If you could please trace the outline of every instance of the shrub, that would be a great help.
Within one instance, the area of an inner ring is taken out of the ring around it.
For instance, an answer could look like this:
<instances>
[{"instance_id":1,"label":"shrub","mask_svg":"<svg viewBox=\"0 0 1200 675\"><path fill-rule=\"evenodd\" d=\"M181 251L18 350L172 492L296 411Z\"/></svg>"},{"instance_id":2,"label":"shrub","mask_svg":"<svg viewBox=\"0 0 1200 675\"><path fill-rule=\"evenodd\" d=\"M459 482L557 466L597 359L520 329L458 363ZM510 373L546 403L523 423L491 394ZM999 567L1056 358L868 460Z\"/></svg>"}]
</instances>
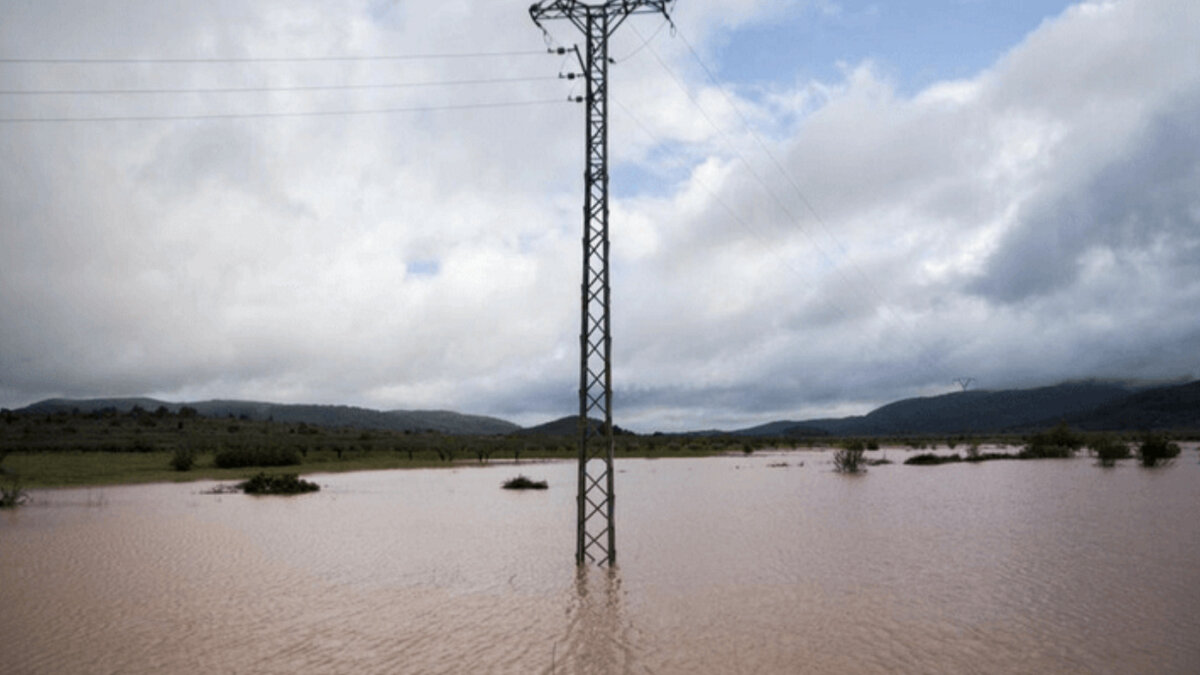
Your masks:
<instances>
[{"instance_id":1,"label":"shrub","mask_svg":"<svg viewBox=\"0 0 1200 675\"><path fill-rule=\"evenodd\" d=\"M1153 467L1161 463L1167 463L1181 453L1180 446L1170 441L1168 437L1160 434L1147 434L1139 446L1138 451L1138 458L1144 467Z\"/></svg>"},{"instance_id":2,"label":"shrub","mask_svg":"<svg viewBox=\"0 0 1200 675\"><path fill-rule=\"evenodd\" d=\"M535 481L523 475L519 475L501 484L504 489L515 490L529 490L527 489L542 490L547 489L548 485L546 481Z\"/></svg>"},{"instance_id":3,"label":"shrub","mask_svg":"<svg viewBox=\"0 0 1200 675\"><path fill-rule=\"evenodd\" d=\"M939 464L962 462L962 457L956 454L945 456L929 453L911 456L903 463L906 465L941 465Z\"/></svg>"},{"instance_id":4,"label":"shrub","mask_svg":"<svg viewBox=\"0 0 1200 675\"><path fill-rule=\"evenodd\" d=\"M280 466L300 465L300 458L294 449L260 446L262 447L234 447L221 450L214 457L214 465L219 468L228 468Z\"/></svg>"},{"instance_id":5,"label":"shrub","mask_svg":"<svg viewBox=\"0 0 1200 675\"><path fill-rule=\"evenodd\" d=\"M27 502L28 498L27 494L21 486L20 480L14 477L5 485L0 485L0 508L15 508Z\"/></svg>"},{"instance_id":6,"label":"shrub","mask_svg":"<svg viewBox=\"0 0 1200 675\"><path fill-rule=\"evenodd\" d=\"M864 447L861 441L853 441L836 451L834 455L834 463L835 471L842 473L857 473L861 471L865 471L865 467L861 466L863 462Z\"/></svg>"},{"instance_id":7,"label":"shrub","mask_svg":"<svg viewBox=\"0 0 1200 675\"><path fill-rule=\"evenodd\" d=\"M288 474L270 475L260 472L237 486L247 494L259 495L272 494L298 494L319 491L319 485L300 478L295 474Z\"/></svg>"},{"instance_id":8,"label":"shrub","mask_svg":"<svg viewBox=\"0 0 1200 675\"><path fill-rule=\"evenodd\" d=\"M170 460L170 466L177 471L184 472L191 470L195 461L195 454L191 449L181 448L177 448L174 452Z\"/></svg>"},{"instance_id":9,"label":"shrub","mask_svg":"<svg viewBox=\"0 0 1200 675\"><path fill-rule=\"evenodd\" d=\"M1067 458L1072 457L1084 444L1084 439L1070 430L1064 421L1050 431L1042 432L1033 435L1024 449L1020 452L1020 457L1024 459Z\"/></svg>"},{"instance_id":10,"label":"shrub","mask_svg":"<svg viewBox=\"0 0 1200 675\"><path fill-rule=\"evenodd\" d=\"M1114 439L1108 436L1098 436L1089 443L1089 447L1096 455L1101 466L1108 467L1114 466L1118 460L1129 458L1131 455L1129 447L1123 442Z\"/></svg>"}]
</instances>

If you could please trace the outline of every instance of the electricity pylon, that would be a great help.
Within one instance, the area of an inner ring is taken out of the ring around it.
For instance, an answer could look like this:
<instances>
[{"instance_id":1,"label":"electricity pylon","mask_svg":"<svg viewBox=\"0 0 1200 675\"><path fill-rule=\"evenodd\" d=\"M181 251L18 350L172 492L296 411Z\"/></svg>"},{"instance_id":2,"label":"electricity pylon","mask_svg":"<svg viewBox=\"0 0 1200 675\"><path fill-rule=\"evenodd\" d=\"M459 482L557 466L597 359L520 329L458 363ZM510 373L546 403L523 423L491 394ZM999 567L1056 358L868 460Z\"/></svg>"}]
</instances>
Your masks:
<instances>
[{"instance_id":1,"label":"electricity pylon","mask_svg":"<svg viewBox=\"0 0 1200 675\"><path fill-rule=\"evenodd\" d=\"M543 0L530 7L530 17L540 28L542 20L569 19L586 37L585 55L578 54L586 85L586 160L583 217L583 254L579 410L579 454L577 510L576 562L581 566L588 561L611 565L616 563L614 515L612 389L609 264L608 191L608 39L631 14L660 13L669 18L668 7L674 0L611 0L591 3L574 0Z\"/></svg>"}]
</instances>

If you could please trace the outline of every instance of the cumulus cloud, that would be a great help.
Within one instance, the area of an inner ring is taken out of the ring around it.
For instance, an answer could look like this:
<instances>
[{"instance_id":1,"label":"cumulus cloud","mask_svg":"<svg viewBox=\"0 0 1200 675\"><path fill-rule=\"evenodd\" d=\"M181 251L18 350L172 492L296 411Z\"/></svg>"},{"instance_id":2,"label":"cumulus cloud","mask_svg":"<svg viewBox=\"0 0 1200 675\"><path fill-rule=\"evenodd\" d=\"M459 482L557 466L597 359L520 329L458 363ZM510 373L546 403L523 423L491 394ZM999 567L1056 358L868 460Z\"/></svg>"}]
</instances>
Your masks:
<instances>
[{"instance_id":1,"label":"cumulus cloud","mask_svg":"<svg viewBox=\"0 0 1200 675\"><path fill-rule=\"evenodd\" d=\"M614 176L642 176L653 184L613 188L614 314L618 423L641 430L728 427L777 419L857 412L901 396L948 390L964 374L987 386L1037 385L1078 376L1165 377L1191 373L1200 333L1190 315L1199 300L1200 144L1194 122L1200 112L1200 8L1185 0L1080 3L1040 27L983 73L902 95L874 63L847 64L842 79L758 92L708 80L681 38L709 59L727 30L784 11L834 10L835 4L739 2L694 2L679 12L681 39L644 17L614 41L614 55L634 54L613 69ZM552 80L459 87L176 95L0 97L0 117L159 116L443 106L486 102L556 100L541 106L326 117L0 125L0 317L0 403L11 406L53 395L155 394L172 398L237 397L397 408L444 407L534 423L575 410L582 110L565 102L571 83ZM120 7L60 0L0 9L0 42L11 55L152 58L521 51L543 46L524 9L503 3L149 2ZM486 59L287 64L0 65L11 89L194 88L434 81L556 75L563 57L514 56ZM559 43L574 39L565 25L552 27Z\"/></svg>"}]
</instances>

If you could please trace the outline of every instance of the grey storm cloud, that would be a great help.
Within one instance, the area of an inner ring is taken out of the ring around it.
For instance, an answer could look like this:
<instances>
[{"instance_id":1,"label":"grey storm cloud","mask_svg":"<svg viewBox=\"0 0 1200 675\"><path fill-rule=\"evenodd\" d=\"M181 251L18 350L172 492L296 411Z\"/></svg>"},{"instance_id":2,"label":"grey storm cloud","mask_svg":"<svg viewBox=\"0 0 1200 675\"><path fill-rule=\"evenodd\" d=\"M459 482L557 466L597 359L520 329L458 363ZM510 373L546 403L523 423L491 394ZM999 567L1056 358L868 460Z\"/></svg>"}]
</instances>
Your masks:
<instances>
[{"instance_id":1,"label":"grey storm cloud","mask_svg":"<svg viewBox=\"0 0 1200 675\"><path fill-rule=\"evenodd\" d=\"M613 317L617 423L640 430L747 426L768 420L857 413L902 396L948 391L958 376L973 376L984 386L1034 386L1074 377L1174 378L1195 371L1200 164L1200 8L1189 0L1084 2L1047 21L980 74L902 95L885 75L891 64L847 63L842 79L761 90L707 80L685 47L666 33L614 70L613 174L647 181L613 200ZM543 104L485 110L267 119L0 124L0 404L14 407L46 396L155 395L174 399L228 397L402 408L450 408L535 423L573 412L577 387L582 111L565 103L572 84L556 79L563 57L534 54L477 61L117 66L0 64L10 88L246 87L543 77L498 86L179 96L2 98L0 117L165 116L547 101ZM6 54L141 58L540 51L543 38L519 6L461 1L402 3L251 2L25 3L0 8L0 41ZM679 25L702 53L743 22L767 21L779 6L760 0L691 2ZM619 45L624 55L640 46L631 30Z\"/></svg>"}]
</instances>

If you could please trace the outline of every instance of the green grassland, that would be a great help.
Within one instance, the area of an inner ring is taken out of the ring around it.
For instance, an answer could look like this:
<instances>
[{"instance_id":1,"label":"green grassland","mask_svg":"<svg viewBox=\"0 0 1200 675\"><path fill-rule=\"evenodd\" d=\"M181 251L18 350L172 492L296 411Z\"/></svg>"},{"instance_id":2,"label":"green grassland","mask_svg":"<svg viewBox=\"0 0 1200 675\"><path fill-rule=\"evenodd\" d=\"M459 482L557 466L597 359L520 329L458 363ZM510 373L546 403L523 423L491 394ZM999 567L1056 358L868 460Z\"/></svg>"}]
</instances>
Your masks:
<instances>
[{"instance_id":1,"label":"green grassland","mask_svg":"<svg viewBox=\"0 0 1200 675\"><path fill-rule=\"evenodd\" d=\"M285 456L291 460L266 469L268 473L315 473L371 470L448 467L504 461L524 462L577 457L576 439L542 435L464 436L425 432L405 432L319 427L302 423L282 423L229 418L204 418L185 410L176 415L163 409L155 411L135 410L129 413L25 415L5 411L0 419L0 464L9 480L16 475L25 488L206 480L240 480L260 470L252 458L258 455ZM616 457L694 457L781 447L803 447L804 441L788 439L619 435L615 442ZM221 457L248 455L250 461L234 468L221 468ZM179 455L190 457L188 470L173 468Z\"/></svg>"},{"instance_id":2,"label":"green grassland","mask_svg":"<svg viewBox=\"0 0 1200 675\"><path fill-rule=\"evenodd\" d=\"M533 434L479 436L321 427L307 424L201 417L187 407L174 414L162 407L153 412L135 408L132 412L29 414L0 411L0 482L29 488L207 480L238 481L264 470L269 474L290 473L306 474L349 471L449 467L503 462L530 462L577 457L576 438ZM614 438L616 458L698 457L776 449L861 447L868 451L884 447L965 449L970 456L981 444L1035 447L1040 435L975 437L955 436L854 439L738 436L734 435L637 435L621 433ZM1074 448L1082 447L1086 439L1080 438Z\"/></svg>"}]
</instances>

